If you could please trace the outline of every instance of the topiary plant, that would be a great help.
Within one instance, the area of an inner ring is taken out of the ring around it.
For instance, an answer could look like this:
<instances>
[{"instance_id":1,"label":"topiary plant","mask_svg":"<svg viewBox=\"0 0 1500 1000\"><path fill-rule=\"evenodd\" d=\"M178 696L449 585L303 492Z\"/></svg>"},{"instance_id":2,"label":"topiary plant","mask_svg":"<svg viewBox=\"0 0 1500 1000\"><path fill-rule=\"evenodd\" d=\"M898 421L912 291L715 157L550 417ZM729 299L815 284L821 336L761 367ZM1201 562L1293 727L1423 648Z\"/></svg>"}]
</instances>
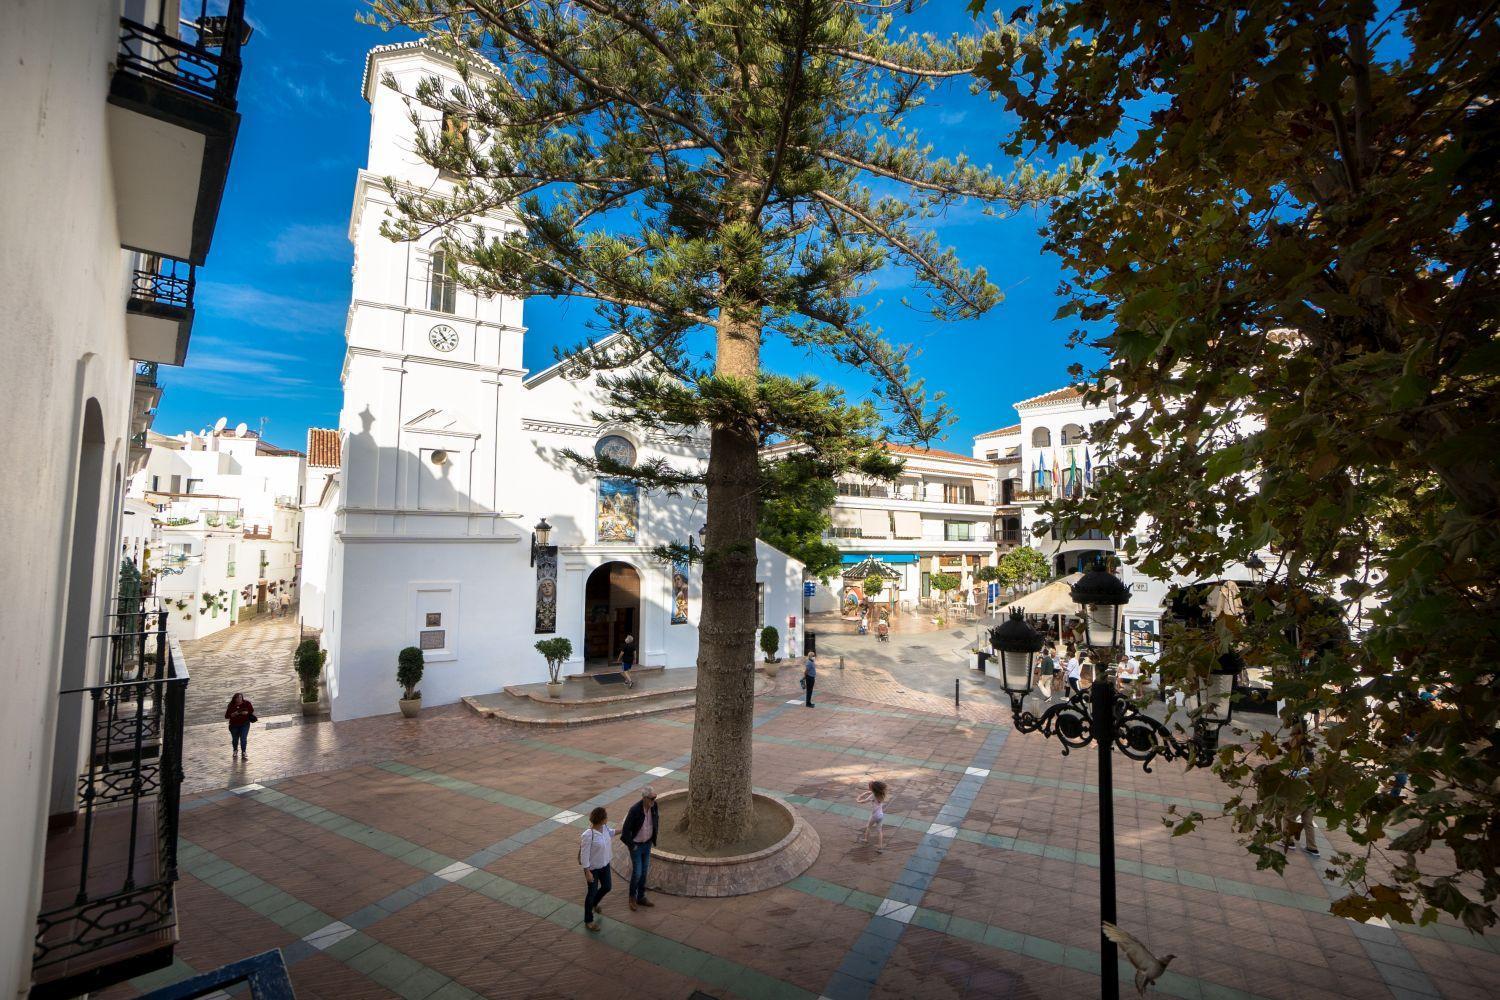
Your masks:
<instances>
[{"instance_id":1,"label":"topiary plant","mask_svg":"<svg viewBox=\"0 0 1500 1000\"><path fill-rule=\"evenodd\" d=\"M765 655L765 659L769 662L776 662L779 658L777 654L780 646L778 630L773 626L768 625L761 630L759 642L761 648Z\"/></svg>"},{"instance_id":2,"label":"topiary plant","mask_svg":"<svg viewBox=\"0 0 1500 1000\"><path fill-rule=\"evenodd\" d=\"M409 646L399 652L398 661L397 682L404 688L404 700L420 699L421 693L416 688L422 678L424 670L424 655L419 647Z\"/></svg>"},{"instance_id":3,"label":"topiary plant","mask_svg":"<svg viewBox=\"0 0 1500 1000\"><path fill-rule=\"evenodd\" d=\"M549 682L555 684L560 682L560 672L562 663L572 656L573 648L570 640L564 637L556 637L536 642L535 647L544 657L547 663L549 674Z\"/></svg>"},{"instance_id":4,"label":"topiary plant","mask_svg":"<svg viewBox=\"0 0 1500 1000\"><path fill-rule=\"evenodd\" d=\"M318 639L308 638L299 643L295 653L295 664L300 686L301 700L305 703L317 702L319 698L319 681L322 669L326 661L327 652L319 648ZM420 678L420 664L418 676Z\"/></svg>"}]
</instances>

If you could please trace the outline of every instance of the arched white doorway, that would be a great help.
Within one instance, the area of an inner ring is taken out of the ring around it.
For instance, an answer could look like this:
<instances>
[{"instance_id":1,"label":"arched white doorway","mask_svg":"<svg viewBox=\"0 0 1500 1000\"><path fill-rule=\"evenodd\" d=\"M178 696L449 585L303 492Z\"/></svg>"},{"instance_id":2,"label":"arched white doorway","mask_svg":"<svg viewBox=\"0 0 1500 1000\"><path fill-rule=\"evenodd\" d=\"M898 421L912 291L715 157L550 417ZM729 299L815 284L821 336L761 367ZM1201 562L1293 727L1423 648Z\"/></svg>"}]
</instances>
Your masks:
<instances>
[{"instance_id":1,"label":"arched white doorway","mask_svg":"<svg viewBox=\"0 0 1500 1000\"><path fill-rule=\"evenodd\" d=\"M639 572L627 562L612 561L595 568L587 578L584 596L584 655L586 667L604 667L618 658L627 636L633 636L638 655L642 644L640 632L640 605L641 583Z\"/></svg>"}]
</instances>

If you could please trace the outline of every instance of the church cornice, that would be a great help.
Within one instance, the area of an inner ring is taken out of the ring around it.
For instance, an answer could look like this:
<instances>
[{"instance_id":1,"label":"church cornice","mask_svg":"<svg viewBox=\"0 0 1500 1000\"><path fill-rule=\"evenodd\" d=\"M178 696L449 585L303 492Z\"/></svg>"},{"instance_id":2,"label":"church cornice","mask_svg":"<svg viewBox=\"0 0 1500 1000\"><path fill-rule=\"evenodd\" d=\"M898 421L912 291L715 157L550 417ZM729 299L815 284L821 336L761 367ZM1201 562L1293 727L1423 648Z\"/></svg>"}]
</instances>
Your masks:
<instances>
[{"instance_id":1,"label":"church cornice","mask_svg":"<svg viewBox=\"0 0 1500 1000\"><path fill-rule=\"evenodd\" d=\"M346 349L346 357L358 356L398 361L404 364L410 362L484 372L499 376L522 377L526 374L525 369L511 369L425 355L382 351L375 349L350 345Z\"/></svg>"},{"instance_id":2,"label":"church cornice","mask_svg":"<svg viewBox=\"0 0 1500 1000\"><path fill-rule=\"evenodd\" d=\"M585 424L530 418L522 418L522 430L537 433L544 433L587 438L596 438L614 429L624 427L633 433L640 434L634 428L615 422L592 424ZM652 432L643 436L645 440L654 444L680 443L680 436L659 432ZM689 434L689 440L700 440L702 435Z\"/></svg>"},{"instance_id":3,"label":"church cornice","mask_svg":"<svg viewBox=\"0 0 1500 1000\"><path fill-rule=\"evenodd\" d=\"M505 333L513 333L524 336L529 328L505 323L448 313L411 306L354 298L351 302L351 310L355 307L364 307L377 310L396 312L406 315L421 317L443 322L472 325L477 328L493 329Z\"/></svg>"}]
</instances>

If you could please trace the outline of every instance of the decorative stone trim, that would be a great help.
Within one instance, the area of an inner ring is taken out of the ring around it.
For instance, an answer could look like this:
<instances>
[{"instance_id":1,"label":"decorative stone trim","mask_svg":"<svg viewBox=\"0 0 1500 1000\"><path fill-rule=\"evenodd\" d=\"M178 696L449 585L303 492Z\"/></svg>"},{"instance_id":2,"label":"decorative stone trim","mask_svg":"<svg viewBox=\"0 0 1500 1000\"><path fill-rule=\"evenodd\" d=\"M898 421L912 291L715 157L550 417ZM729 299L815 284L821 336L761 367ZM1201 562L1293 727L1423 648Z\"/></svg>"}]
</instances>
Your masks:
<instances>
[{"instance_id":1,"label":"decorative stone trim","mask_svg":"<svg viewBox=\"0 0 1500 1000\"><path fill-rule=\"evenodd\" d=\"M793 817L792 829L777 843L754 853L720 858L692 857L657 849L651 855L649 890L674 895L701 897L723 897L749 894L787 883L807 871L817 858L820 848L820 839L815 829L793 807L778 796L755 793L755 798L775 802ZM618 839L614 845L613 869L628 882L631 869L628 847ZM685 788L662 792L659 801L689 794Z\"/></svg>"}]
</instances>

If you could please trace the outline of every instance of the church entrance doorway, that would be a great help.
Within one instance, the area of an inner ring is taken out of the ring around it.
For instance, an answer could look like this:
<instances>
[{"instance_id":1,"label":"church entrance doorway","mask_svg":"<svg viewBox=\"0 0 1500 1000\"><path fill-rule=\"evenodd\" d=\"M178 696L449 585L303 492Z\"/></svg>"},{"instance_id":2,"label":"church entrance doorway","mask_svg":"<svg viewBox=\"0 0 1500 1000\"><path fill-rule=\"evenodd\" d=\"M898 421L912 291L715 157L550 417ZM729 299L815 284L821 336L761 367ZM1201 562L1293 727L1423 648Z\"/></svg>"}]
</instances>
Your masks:
<instances>
[{"instance_id":1,"label":"church entrance doorway","mask_svg":"<svg viewBox=\"0 0 1500 1000\"><path fill-rule=\"evenodd\" d=\"M640 608L640 576L630 564L615 561L603 564L590 573L586 583L584 609L585 620L584 639L586 667L602 668L618 660L626 636L634 636L637 652L642 644L639 630Z\"/></svg>"}]
</instances>

